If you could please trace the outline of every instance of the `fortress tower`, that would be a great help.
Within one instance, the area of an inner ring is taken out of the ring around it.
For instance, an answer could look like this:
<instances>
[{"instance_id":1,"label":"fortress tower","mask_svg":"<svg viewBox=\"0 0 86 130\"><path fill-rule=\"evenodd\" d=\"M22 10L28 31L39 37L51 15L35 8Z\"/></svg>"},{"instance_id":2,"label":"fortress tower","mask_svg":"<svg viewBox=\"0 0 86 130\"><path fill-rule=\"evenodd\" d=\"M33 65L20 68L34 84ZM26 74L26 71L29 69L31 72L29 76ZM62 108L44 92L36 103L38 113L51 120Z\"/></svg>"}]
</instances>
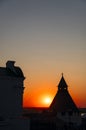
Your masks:
<instances>
[{"instance_id":1,"label":"fortress tower","mask_svg":"<svg viewBox=\"0 0 86 130\"><path fill-rule=\"evenodd\" d=\"M22 71L19 67L14 66L14 63L16 62L12 61L7 61L6 66L7 67L0 67L0 117L6 118L11 117L9 118L13 117L11 118L16 117L18 117L22 115L22 107L23 95L24 85L23 87L23 82L25 78Z\"/></svg>"},{"instance_id":2,"label":"fortress tower","mask_svg":"<svg viewBox=\"0 0 86 130\"><path fill-rule=\"evenodd\" d=\"M57 117L63 120L65 121L63 122L74 124L80 125L81 123L81 117L78 109L72 98L69 93L68 88L68 86L63 76L63 73L60 81L58 85L58 90L50 106L50 111L55 112L57 115Z\"/></svg>"}]
</instances>

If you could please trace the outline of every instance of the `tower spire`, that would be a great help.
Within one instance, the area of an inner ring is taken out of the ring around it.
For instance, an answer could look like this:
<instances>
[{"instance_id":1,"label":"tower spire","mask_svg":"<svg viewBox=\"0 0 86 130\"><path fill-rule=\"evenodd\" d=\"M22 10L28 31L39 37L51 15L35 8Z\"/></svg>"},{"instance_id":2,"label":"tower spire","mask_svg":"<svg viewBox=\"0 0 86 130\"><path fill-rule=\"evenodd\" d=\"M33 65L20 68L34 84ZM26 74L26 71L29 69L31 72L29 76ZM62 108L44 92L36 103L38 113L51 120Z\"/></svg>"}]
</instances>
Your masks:
<instances>
[{"instance_id":1,"label":"tower spire","mask_svg":"<svg viewBox=\"0 0 86 130\"><path fill-rule=\"evenodd\" d=\"M63 71L62 73L62 78L63 76Z\"/></svg>"},{"instance_id":2,"label":"tower spire","mask_svg":"<svg viewBox=\"0 0 86 130\"><path fill-rule=\"evenodd\" d=\"M66 89L67 91L68 85L67 85L65 80L63 74L62 72L62 76L60 81L58 85L58 90L62 90Z\"/></svg>"}]
</instances>

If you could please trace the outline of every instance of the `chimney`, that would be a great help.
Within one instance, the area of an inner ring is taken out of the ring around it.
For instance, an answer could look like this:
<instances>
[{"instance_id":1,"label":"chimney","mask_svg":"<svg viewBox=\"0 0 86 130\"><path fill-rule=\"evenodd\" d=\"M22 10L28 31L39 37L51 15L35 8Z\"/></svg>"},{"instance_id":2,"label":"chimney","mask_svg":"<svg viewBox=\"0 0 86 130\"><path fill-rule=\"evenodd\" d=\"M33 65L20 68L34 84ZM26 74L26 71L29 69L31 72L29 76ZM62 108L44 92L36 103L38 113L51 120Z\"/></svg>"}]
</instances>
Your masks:
<instances>
[{"instance_id":1,"label":"chimney","mask_svg":"<svg viewBox=\"0 0 86 130\"><path fill-rule=\"evenodd\" d=\"M15 63L15 61L7 61L6 64L6 68L7 68L14 72L15 73L16 73L14 65Z\"/></svg>"}]
</instances>

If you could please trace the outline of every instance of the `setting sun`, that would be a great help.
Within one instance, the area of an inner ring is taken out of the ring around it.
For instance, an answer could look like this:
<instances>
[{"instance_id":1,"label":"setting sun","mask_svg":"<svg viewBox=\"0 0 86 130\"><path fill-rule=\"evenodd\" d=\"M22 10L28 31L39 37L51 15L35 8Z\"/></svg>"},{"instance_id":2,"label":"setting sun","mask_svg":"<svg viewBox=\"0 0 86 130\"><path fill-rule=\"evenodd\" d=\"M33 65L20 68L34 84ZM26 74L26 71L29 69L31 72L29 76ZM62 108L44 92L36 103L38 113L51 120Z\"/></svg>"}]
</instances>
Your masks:
<instances>
[{"instance_id":1,"label":"setting sun","mask_svg":"<svg viewBox=\"0 0 86 130\"><path fill-rule=\"evenodd\" d=\"M52 100L52 97L48 96L43 96L41 100L41 102L43 105L43 106L47 107L51 104Z\"/></svg>"},{"instance_id":2,"label":"setting sun","mask_svg":"<svg viewBox=\"0 0 86 130\"><path fill-rule=\"evenodd\" d=\"M51 101L50 97L46 97L44 100L45 105L46 104L50 104L51 102Z\"/></svg>"}]
</instances>

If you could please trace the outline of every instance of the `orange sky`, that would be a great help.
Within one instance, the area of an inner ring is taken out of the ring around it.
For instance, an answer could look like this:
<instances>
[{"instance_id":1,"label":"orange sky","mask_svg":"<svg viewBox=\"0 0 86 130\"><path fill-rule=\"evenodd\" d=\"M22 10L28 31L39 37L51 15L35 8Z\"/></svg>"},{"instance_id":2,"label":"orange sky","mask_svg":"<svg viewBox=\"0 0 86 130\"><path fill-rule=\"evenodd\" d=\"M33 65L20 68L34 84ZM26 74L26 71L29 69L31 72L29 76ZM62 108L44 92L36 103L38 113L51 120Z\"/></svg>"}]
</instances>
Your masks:
<instances>
[{"instance_id":1,"label":"orange sky","mask_svg":"<svg viewBox=\"0 0 86 130\"><path fill-rule=\"evenodd\" d=\"M48 97L52 100L50 101L52 101L58 89L56 86L57 86L61 78L61 74L56 78L55 76L55 79L51 78L53 79L48 79L47 82L45 78L44 81L42 78L41 81L39 77L39 82L37 82L33 84L32 84L30 80L29 81L29 86L27 81L26 83L25 81L25 86L26 86L24 95L24 99L23 106L26 107L47 107L51 104L50 103L46 104L47 103L43 100ZM79 79L77 80L76 76L69 77L71 76L69 75L64 74L64 77L68 85L68 89L70 94L74 100L74 101L78 107L86 107L86 92L82 89L80 88L83 87L84 89L83 84L84 86L83 80L84 82L83 78L82 80ZM31 86L34 85L34 87ZM33 88L30 88L31 87Z\"/></svg>"}]
</instances>

